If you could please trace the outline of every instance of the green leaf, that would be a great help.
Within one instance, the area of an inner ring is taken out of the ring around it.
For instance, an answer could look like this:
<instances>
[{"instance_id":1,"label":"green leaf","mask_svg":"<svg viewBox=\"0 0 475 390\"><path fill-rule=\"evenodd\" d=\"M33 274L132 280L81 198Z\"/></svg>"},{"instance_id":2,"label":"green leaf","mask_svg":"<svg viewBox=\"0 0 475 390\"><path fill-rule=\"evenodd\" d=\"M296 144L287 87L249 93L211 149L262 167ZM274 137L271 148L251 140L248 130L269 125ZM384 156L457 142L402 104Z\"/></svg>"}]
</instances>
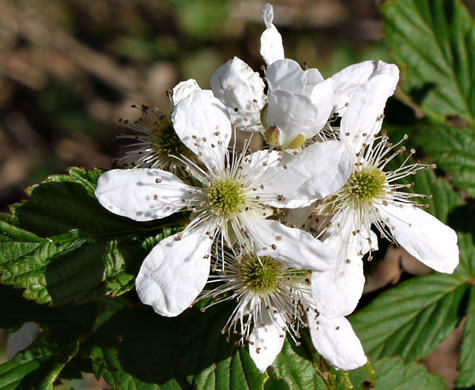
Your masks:
<instances>
[{"instance_id":1,"label":"green leaf","mask_svg":"<svg viewBox=\"0 0 475 390\"><path fill-rule=\"evenodd\" d=\"M425 367L414 362L406 365L400 358L386 358L375 362L374 367L377 374L375 390L447 390L448 388L442 377L428 373ZM368 388L363 385L367 380L366 373L361 369L350 372L352 382L356 389L363 389Z\"/></svg>"},{"instance_id":2,"label":"green leaf","mask_svg":"<svg viewBox=\"0 0 475 390\"><path fill-rule=\"evenodd\" d=\"M287 339L279 356L265 375L258 372L245 347L236 347L231 343L227 343L220 331L231 311L222 303L202 313L194 308L177 318L166 318L158 316L148 307L124 308L97 330L88 343L94 371L97 377L102 377L115 389L155 390L160 389L262 389L270 390L309 389L323 390L334 389L345 389L340 373L335 371L334 379L325 381L318 373L322 367L318 363L318 356L313 349L308 332L303 332L302 346L297 347L291 340ZM415 363L406 365L399 359L385 359L374 364L377 373L376 390L447 389L441 377L427 373L426 369ZM369 378L362 368L350 373L355 389Z\"/></svg>"},{"instance_id":3,"label":"green leaf","mask_svg":"<svg viewBox=\"0 0 475 390\"><path fill-rule=\"evenodd\" d=\"M434 119L441 120L448 116L458 116L472 124L475 120L475 59L475 29L473 21L468 12L459 0L388 0L381 8L384 18L384 27L386 42L395 61L401 67L403 83L401 87L419 103L425 112Z\"/></svg>"},{"instance_id":4,"label":"green leaf","mask_svg":"<svg viewBox=\"0 0 475 390\"><path fill-rule=\"evenodd\" d=\"M460 358L458 365L460 373L456 380L457 387L467 388L475 386L475 372L474 368L475 356L475 286L472 286L468 311L468 319L465 324L464 328L463 339Z\"/></svg>"},{"instance_id":5,"label":"green leaf","mask_svg":"<svg viewBox=\"0 0 475 390\"><path fill-rule=\"evenodd\" d=\"M272 380L280 382L281 387L284 381L288 389L312 389L327 390L328 388L324 380L317 372L313 362L319 359L310 339L308 332L302 332L302 346L297 347L288 337L285 342L282 350L272 365L272 372L271 374Z\"/></svg>"},{"instance_id":6,"label":"green leaf","mask_svg":"<svg viewBox=\"0 0 475 390\"><path fill-rule=\"evenodd\" d=\"M417 360L427 357L452 331L459 321L458 310L467 286L465 277L457 273L453 276L435 274L414 278L386 291L367 306L351 317L351 322L367 353L373 360L388 356L400 355L407 360Z\"/></svg>"},{"instance_id":7,"label":"green leaf","mask_svg":"<svg viewBox=\"0 0 475 390\"><path fill-rule=\"evenodd\" d=\"M55 337L46 333L42 333L34 343L27 349L17 354L14 359L0 366L0 390L8 390L19 389L28 390L32 389L39 390L53 390L53 384L64 366L77 354L80 342L76 339Z\"/></svg>"},{"instance_id":8,"label":"green leaf","mask_svg":"<svg viewBox=\"0 0 475 390\"><path fill-rule=\"evenodd\" d=\"M423 147L424 152L430 156L432 161L448 173L452 174L451 180L453 184L462 190L465 190L470 196L475 197L475 128L469 128L463 129L447 126L436 125L432 126L425 126L417 131L416 142Z\"/></svg>"},{"instance_id":9,"label":"green leaf","mask_svg":"<svg viewBox=\"0 0 475 390\"><path fill-rule=\"evenodd\" d=\"M226 304L221 304L208 309L204 314L195 308L176 318L166 318L158 316L148 307L124 308L100 327L90 341L90 347L94 372L99 377L103 377L114 388L120 389L133 388L141 390L170 389L260 389L312 389L329 390L325 380L319 375L318 366L313 363L318 358L310 340L310 336L304 332L302 346L297 347L293 341L286 339L282 350L271 367L263 374L259 373L248 352L248 347L235 347L232 337L229 343L221 332L233 308Z\"/></svg>"},{"instance_id":10,"label":"green leaf","mask_svg":"<svg viewBox=\"0 0 475 390\"><path fill-rule=\"evenodd\" d=\"M0 227L2 234L0 240L0 282L18 288L25 289L24 296L39 303L47 303L58 305L69 303L80 303L105 295L117 296L133 288L138 268L150 249L149 243L154 243L182 228L162 227L166 223L177 224L176 220L169 218L158 223L140 223L114 215L103 208L94 197L94 190L97 179L100 174L99 170L89 171L75 168L70 170L70 174L51 176L42 183L27 190L31 199L12 207L13 214L7 218L3 216L0 220Z\"/></svg>"},{"instance_id":11,"label":"green leaf","mask_svg":"<svg viewBox=\"0 0 475 390\"><path fill-rule=\"evenodd\" d=\"M166 318L158 316L149 307L141 306L134 309L123 309L102 326L92 338L90 345L94 373L99 377L103 377L115 389L133 389L143 390L192 388L197 389L248 389L261 388L268 376L260 374L252 361L246 348L237 348L231 343L227 343L221 331L230 313L221 307L213 308L204 313L194 309L177 318Z\"/></svg>"},{"instance_id":12,"label":"green leaf","mask_svg":"<svg viewBox=\"0 0 475 390\"><path fill-rule=\"evenodd\" d=\"M20 327L24 322L33 321L41 323L42 327L47 327L51 329L65 329L81 331L85 332L92 328L95 319L96 311L95 304L89 303L84 305L66 306L59 308L54 308L44 305L40 305L25 299L20 296L20 292L9 287L0 285L0 328L7 329L12 329Z\"/></svg>"}]
</instances>

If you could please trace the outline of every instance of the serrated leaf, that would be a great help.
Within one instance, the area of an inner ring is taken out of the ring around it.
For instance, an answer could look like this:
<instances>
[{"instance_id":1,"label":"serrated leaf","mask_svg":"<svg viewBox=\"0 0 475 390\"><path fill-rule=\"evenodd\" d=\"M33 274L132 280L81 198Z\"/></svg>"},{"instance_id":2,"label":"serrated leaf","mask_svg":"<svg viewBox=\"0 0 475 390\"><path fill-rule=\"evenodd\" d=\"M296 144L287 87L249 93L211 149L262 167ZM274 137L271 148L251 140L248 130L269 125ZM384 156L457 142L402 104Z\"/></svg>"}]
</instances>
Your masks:
<instances>
[{"instance_id":1,"label":"serrated leaf","mask_svg":"<svg viewBox=\"0 0 475 390\"><path fill-rule=\"evenodd\" d=\"M376 385L373 390L447 390L448 388L443 378L437 375L428 373L425 367L414 362L406 365L400 358L386 358L375 362L374 367L376 374ZM366 374L361 368L350 373L352 381L356 389L364 389L369 387L363 387L363 383L368 380Z\"/></svg>"},{"instance_id":2,"label":"serrated leaf","mask_svg":"<svg viewBox=\"0 0 475 390\"><path fill-rule=\"evenodd\" d=\"M427 357L451 332L459 321L458 311L459 305L467 287L467 276L457 272L454 276L435 274L414 278L388 290L350 318L352 325L363 344L366 353L373 359L377 359L387 356L399 355L408 360L417 360Z\"/></svg>"},{"instance_id":3,"label":"serrated leaf","mask_svg":"<svg viewBox=\"0 0 475 390\"><path fill-rule=\"evenodd\" d=\"M317 373L312 363L312 354L303 347L296 347L292 341L286 340L282 352L268 371L269 375L259 373L248 352L248 347L237 347L232 342L226 342L226 335L222 335L221 331L231 313L231 308L225 304L219 304L203 313L195 308L176 318L166 318L158 316L149 308L143 306L132 309L123 309L102 326L92 338L90 344L94 373L99 377L103 377L115 389L133 388L139 390L150 390L175 388L180 389L259 389L276 386L283 387L328 390L325 382Z\"/></svg>"},{"instance_id":4,"label":"serrated leaf","mask_svg":"<svg viewBox=\"0 0 475 390\"><path fill-rule=\"evenodd\" d=\"M475 357L475 286L471 286L471 291L468 312L468 318L464 327L461 352L460 358L458 363L459 375L456 380L457 387L468 388L475 386L475 371L474 367Z\"/></svg>"},{"instance_id":5,"label":"serrated leaf","mask_svg":"<svg viewBox=\"0 0 475 390\"><path fill-rule=\"evenodd\" d=\"M317 372L312 362L317 359L317 354L311 342L310 337L307 332L302 332L302 346L297 347L296 345L287 339L281 352L272 365L272 375L273 379L284 383L291 389L312 389L327 390L328 386L323 379ZM280 386L284 385L281 382Z\"/></svg>"},{"instance_id":6,"label":"serrated leaf","mask_svg":"<svg viewBox=\"0 0 475 390\"><path fill-rule=\"evenodd\" d=\"M448 173L452 174L451 180L453 184L462 190L466 191L470 196L475 197L475 129L469 128L464 129L446 126L434 125L433 127L425 126L418 130L415 141L422 146L425 153L431 156L431 160Z\"/></svg>"},{"instance_id":7,"label":"serrated leaf","mask_svg":"<svg viewBox=\"0 0 475 390\"><path fill-rule=\"evenodd\" d=\"M141 224L115 215L102 208L93 195L96 181L101 172L97 170L89 171L75 168L70 170L70 175L58 175L50 177L41 184L31 187L28 191L31 198L21 204L12 207L13 217L0 219L0 283L24 289L24 296L39 303L47 303L58 305L69 303L81 303L106 294L115 296L124 293L133 287L138 268L150 249L143 242L157 242L181 228L164 228L159 225L167 222Z\"/></svg>"},{"instance_id":8,"label":"serrated leaf","mask_svg":"<svg viewBox=\"0 0 475 390\"><path fill-rule=\"evenodd\" d=\"M384 18L384 27L386 42L395 61L401 68L403 75L403 89L412 96L428 115L439 121L448 116L458 116L471 123L475 121L475 60L475 26L468 12L459 0L389 0L381 8Z\"/></svg>"},{"instance_id":9,"label":"serrated leaf","mask_svg":"<svg viewBox=\"0 0 475 390\"><path fill-rule=\"evenodd\" d=\"M230 312L221 308L211 309L204 313L194 309L177 318L166 318L158 316L148 307L141 306L135 309L123 309L101 327L93 338L90 346L94 372L99 377L103 377L114 389L123 389L134 388L138 390L173 389L191 388L198 389L248 389L261 388L267 376L260 374L249 356L247 349L234 347L232 343L226 343L225 337L220 333Z\"/></svg>"},{"instance_id":10,"label":"serrated leaf","mask_svg":"<svg viewBox=\"0 0 475 390\"><path fill-rule=\"evenodd\" d=\"M15 389L22 390L53 390L53 384L64 366L77 354L80 342L76 339L55 337L48 334L42 333L34 343L27 349L17 354L14 359L0 366L0 390L11 390Z\"/></svg>"},{"instance_id":11,"label":"serrated leaf","mask_svg":"<svg viewBox=\"0 0 475 390\"><path fill-rule=\"evenodd\" d=\"M475 281L475 252L472 234L462 233L458 233L458 239L459 239L458 243L460 250L460 262L461 266L465 269L466 274L470 276L473 284Z\"/></svg>"}]
</instances>

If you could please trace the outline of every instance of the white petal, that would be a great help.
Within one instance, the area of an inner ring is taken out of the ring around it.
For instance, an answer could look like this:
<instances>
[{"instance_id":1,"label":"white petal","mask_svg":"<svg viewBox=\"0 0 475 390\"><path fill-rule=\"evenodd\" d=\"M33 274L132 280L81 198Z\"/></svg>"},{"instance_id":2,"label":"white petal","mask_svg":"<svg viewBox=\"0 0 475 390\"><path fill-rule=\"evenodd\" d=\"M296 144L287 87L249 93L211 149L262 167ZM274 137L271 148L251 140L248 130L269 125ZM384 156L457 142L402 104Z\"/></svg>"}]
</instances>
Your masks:
<instances>
[{"instance_id":1,"label":"white petal","mask_svg":"<svg viewBox=\"0 0 475 390\"><path fill-rule=\"evenodd\" d=\"M312 102L309 98L303 95L294 94L283 90L279 90L270 93L268 99L268 104L265 122L266 127L277 126L280 131L279 140L279 144L284 146L293 141L298 135L303 134L306 138L310 138L319 132L323 126L319 121L320 117L318 108Z\"/></svg>"},{"instance_id":2,"label":"white petal","mask_svg":"<svg viewBox=\"0 0 475 390\"><path fill-rule=\"evenodd\" d=\"M202 90L194 90L188 97L184 98L176 105L172 114L172 119L175 131L185 145L197 155L210 170L216 170L223 171L225 156L231 135L231 125L228 113L226 108L220 100L213 96Z\"/></svg>"},{"instance_id":3,"label":"white petal","mask_svg":"<svg viewBox=\"0 0 475 390\"><path fill-rule=\"evenodd\" d=\"M125 170L115 169L106 172L99 177L95 194L100 204L112 213L130 218L137 221L149 221L164 218L186 207L196 195L191 194L193 187L187 185L171 173L158 169L129 169Z\"/></svg>"},{"instance_id":4,"label":"white petal","mask_svg":"<svg viewBox=\"0 0 475 390\"><path fill-rule=\"evenodd\" d=\"M311 87L323 81L324 79L319 70L315 68L310 68L306 70L305 69L305 73L307 78L307 83L306 85Z\"/></svg>"},{"instance_id":5,"label":"white petal","mask_svg":"<svg viewBox=\"0 0 475 390\"><path fill-rule=\"evenodd\" d=\"M190 80L183 81L176 85L173 89L173 94L172 96L174 105L175 105L181 100L184 98L188 97L193 91L197 90L201 89L200 88L197 82L193 79L188 79Z\"/></svg>"},{"instance_id":6,"label":"white petal","mask_svg":"<svg viewBox=\"0 0 475 390\"><path fill-rule=\"evenodd\" d=\"M265 103L265 97L263 92L265 85L258 72L254 72L245 62L238 58L234 57L216 70L211 79L211 86L216 97L223 101L226 105L232 108L237 107L244 110L249 111L262 108ZM255 99L257 103L252 102Z\"/></svg>"},{"instance_id":7,"label":"white petal","mask_svg":"<svg viewBox=\"0 0 475 390\"><path fill-rule=\"evenodd\" d=\"M272 24L274 16L273 6L271 4L267 3L266 3L262 9L261 12L261 16L265 24L266 28L269 28Z\"/></svg>"},{"instance_id":8,"label":"white petal","mask_svg":"<svg viewBox=\"0 0 475 390\"><path fill-rule=\"evenodd\" d=\"M316 120L316 128L323 128L332 113L333 105L334 84L332 79L328 79L317 84L311 89L310 98L314 105L318 108L319 114Z\"/></svg>"},{"instance_id":9,"label":"white petal","mask_svg":"<svg viewBox=\"0 0 475 390\"><path fill-rule=\"evenodd\" d=\"M299 229L287 227L277 221L271 220L265 220L261 218L245 215L242 219L243 226L247 229L254 244L258 256L269 256L287 266L298 269L322 271L334 268L332 254L328 247L309 233Z\"/></svg>"},{"instance_id":10,"label":"white petal","mask_svg":"<svg viewBox=\"0 0 475 390\"><path fill-rule=\"evenodd\" d=\"M312 273L312 288L313 294L320 310L332 318L338 316L349 315L354 311L362 295L365 282L362 257L354 255L350 258L351 264L344 261L335 261L337 268L335 271L317 272Z\"/></svg>"},{"instance_id":11,"label":"white petal","mask_svg":"<svg viewBox=\"0 0 475 390\"><path fill-rule=\"evenodd\" d=\"M387 99L394 94L397 85L399 80L399 70L397 66L393 64L388 64L378 60L377 65L377 69L371 76L368 81L367 86L369 90L373 93L375 100L380 102L380 104L384 105Z\"/></svg>"},{"instance_id":12,"label":"white petal","mask_svg":"<svg viewBox=\"0 0 475 390\"><path fill-rule=\"evenodd\" d=\"M272 178L266 185L268 191L273 191L284 196L285 202L270 201L266 201L270 206L291 208L309 206L314 200L321 199L338 191L346 182L351 172L352 166L352 159L348 150L344 144L338 141L328 141L320 143L316 143L306 148L294 158L285 163L287 169L281 171Z\"/></svg>"},{"instance_id":13,"label":"white petal","mask_svg":"<svg viewBox=\"0 0 475 390\"><path fill-rule=\"evenodd\" d=\"M331 77L335 83L335 95L334 100L335 110L342 114L344 113L346 104L349 103L354 92L362 86L368 84L369 88L374 92L377 99L385 102L389 96L393 94L399 78L399 70L396 65L386 63L382 61L366 61L361 63L355 64L345 68Z\"/></svg>"},{"instance_id":14,"label":"white petal","mask_svg":"<svg viewBox=\"0 0 475 390\"><path fill-rule=\"evenodd\" d=\"M205 286L209 274L210 264L209 254L212 242L206 234L209 226L203 225L196 228L186 229L181 233L168 237L157 244L144 261L142 265L136 280L136 287L139 298L144 304L151 305L156 313L169 317L177 316L189 307Z\"/></svg>"},{"instance_id":15,"label":"white petal","mask_svg":"<svg viewBox=\"0 0 475 390\"><path fill-rule=\"evenodd\" d=\"M330 319L321 314L315 319L315 313L308 311L307 318L313 344L319 353L334 366L338 369L345 370L351 370L362 366L368 362L360 341L354 332L347 318L341 317Z\"/></svg>"},{"instance_id":16,"label":"white petal","mask_svg":"<svg viewBox=\"0 0 475 390\"><path fill-rule=\"evenodd\" d=\"M263 8L261 14L266 26L266 30L262 33L261 38L261 46L260 53L264 59L267 65L270 65L277 60L284 58L284 52L281 35L272 23L274 15L272 5L266 4Z\"/></svg>"},{"instance_id":17,"label":"white petal","mask_svg":"<svg viewBox=\"0 0 475 390\"><path fill-rule=\"evenodd\" d=\"M13 359L18 352L22 351L30 346L35 340L41 330L37 323L29 321L24 323L18 330L8 335L5 353L8 360Z\"/></svg>"},{"instance_id":18,"label":"white petal","mask_svg":"<svg viewBox=\"0 0 475 390\"><path fill-rule=\"evenodd\" d=\"M283 90L301 95L307 82L307 74L302 69L300 65L295 61L291 59L282 59L276 61L266 69L266 78L270 91Z\"/></svg>"},{"instance_id":19,"label":"white petal","mask_svg":"<svg viewBox=\"0 0 475 390\"><path fill-rule=\"evenodd\" d=\"M285 338L285 332L281 329L285 328L285 321L279 313L274 314L274 322L270 317L271 314L264 309L260 323L254 324L254 329L250 336L249 343L249 349L250 355L260 372L263 373L273 362L282 349Z\"/></svg>"},{"instance_id":20,"label":"white petal","mask_svg":"<svg viewBox=\"0 0 475 390\"><path fill-rule=\"evenodd\" d=\"M260 111L266 102L266 98L264 94L264 83L258 73L253 71L247 64L235 56L234 58L216 70L211 79L211 86L216 97L218 97L227 107L233 123L243 130L262 130L262 126L260 122Z\"/></svg>"},{"instance_id":21,"label":"white petal","mask_svg":"<svg viewBox=\"0 0 475 390\"><path fill-rule=\"evenodd\" d=\"M384 109L384 105L381 105L376 102L372 93L368 91L366 87L362 87L358 91L354 93L346 111L341 121L340 130L342 139L354 153L358 153L362 148L364 143L369 144L374 138L372 137L381 131L382 121L382 116Z\"/></svg>"},{"instance_id":22,"label":"white petal","mask_svg":"<svg viewBox=\"0 0 475 390\"><path fill-rule=\"evenodd\" d=\"M428 213L412 205L390 203L386 206L380 206L379 211L382 218L387 224L397 242L408 252L426 265L439 272L448 273L452 273L459 263L459 250L457 244L457 236L454 230L453 230Z\"/></svg>"},{"instance_id":23,"label":"white petal","mask_svg":"<svg viewBox=\"0 0 475 390\"><path fill-rule=\"evenodd\" d=\"M329 237L323 240L333 251L334 257L335 269L330 271L320 272L314 272L312 275L312 290L314 298L320 311L330 318L349 315L354 311L362 295L365 281L363 270L363 256L369 249L368 240L361 234L351 234L355 230L352 216L346 216L346 219L333 219L331 225L325 234Z\"/></svg>"}]
</instances>

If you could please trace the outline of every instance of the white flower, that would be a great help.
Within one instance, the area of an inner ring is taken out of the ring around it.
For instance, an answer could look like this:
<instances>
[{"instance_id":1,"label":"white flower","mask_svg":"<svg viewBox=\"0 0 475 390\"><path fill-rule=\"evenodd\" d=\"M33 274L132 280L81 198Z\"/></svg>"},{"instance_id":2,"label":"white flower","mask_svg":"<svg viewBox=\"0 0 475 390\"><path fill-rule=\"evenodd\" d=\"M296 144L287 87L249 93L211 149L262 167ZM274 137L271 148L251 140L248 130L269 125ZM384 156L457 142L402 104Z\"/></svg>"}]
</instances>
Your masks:
<instances>
[{"instance_id":1,"label":"white flower","mask_svg":"<svg viewBox=\"0 0 475 390\"><path fill-rule=\"evenodd\" d=\"M459 256L456 233L434 217L424 211L410 198L427 197L423 195L408 193L400 190L411 186L406 184L398 184L399 179L415 174L418 170L430 168L428 165L408 162L414 151L407 157L399 168L393 171L384 171L387 164L397 156L404 152L406 148L390 144L386 135L378 136L383 117L382 113L387 93L364 87L354 92L341 122L340 136L354 154L353 172L345 186L333 196L324 201L320 209L321 213L334 215L330 228L327 232L328 238L325 242L336 249L339 263L334 271L322 273L311 281L316 298L329 311L336 306L341 307L345 306L347 314L353 311L361 295L364 283L362 264L362 256L377 245L376 237L370 228L374 225L382 236L396 242L423 263L439 272L452 273L457 265ZM384 86L388 81L381 77L380 81Z\"/></svg>"},{"instance_id":2,"label":"white flower","mask_svg":"<svg viewBox=\"0 0 475 390\"><path fill-rule=\"evenodd\" d=\"M284 53L282 45L282 38L273 24L273 7L267 3L262 10L262 16L267 28L261 36L261 53L267 65L266 76L269 90L268 99L268 104L265 111L264 122L267 131L266 138L269 144L285 149L296 149L303 145L304 141L313 137L320 132L328 121L333 108L334 83L332 79L324 80L318 69L308 69L304 71L296 61L284 58Z\"/></svg>"},{"instance_id":3,"label":"white flower","mask_svg":"<svg viewBox=\"0 0 475 390\"><path fill-rule=\"evenodd\" d=\"M318 134L324 127L328 121L333 108L333 95L334 91L332 78L325 81L317 69L302 70L298 63L290 59L282 59L275 62L267 68L266 73L269 88L268 101L264 122L267 129L266 137L269 143L280 147L292 149L298 148L307 140Z\"/></svg>"},{"instance_id":4,"label":"white flower","mask_svg":"<svg viewBox=\"0 0 475 390\"><path fill-rule=\"evenodd\" d=\"M100 203L112 212L141 222L164 218L176 212L187 209L192 211L193 219L183 232L162 240L145 259L136 281L138 294L142 302L151 305L158 314L174 317L187 308L202 290L209 275L211 246L217 238L232 244L236 241L242 245L277 254L281 262L297 268L321 270L330 268L329 260L331 256L326 247L308 233L287 227L276 221L264 219L273 213L272 207L298 207L333 193L346 181L350 170L350 160L343 145L336 141L321 143L306 149L305 160L294 159L287 165L282 163L278 152L261 151L248 155L244 152L230 156L227 148L231 137L231 123L225 106L208 91L193 88L176 103L172 116L174 128L181 140L202 162L203 168L185 158L181 158L191 176L190 181L193 185L187 184L169 172L157 169L112 170L99 177L96 195ZM308 164L317 168L317 175L308 169ZM309 199L308 188L314 189Z\"/></svg>"},{"instance_id":5,"label":"white flower","mask_svg":"<svg viewBox=\"0 0 475 390\"><path fill-rule=\"evenodd\" d=\"M382 113L386 100L393 93L399 77L399 72L397 66L379 61L367 61L347 67L325 81L317 68L302 70L299 64L293 60L284 58L281 37L272 23L273 17L273 10L271 4L266 4L261 13L267 27L261 38L261 53L267 65L266 74L269 89L268 104L264 118L265 126L268 130L266 139L269 143L285 148L296 148L302 145L304 141L312 138L324 129L332 113L343 114L351 98L355 92L364 88L372 91L372 99L369 103L374 111Z\"/></svg>"},{"instance_id":6,"label":"white flower","mask_svg":"<svg viewBox=\"0 0 475 390\"><path fill-rule=\"evenodd\" d=\"M210 276L210 283L219 283L217 287L203 293L202 298L210 297L215 299L209 306L225 301L236 301L236 306L224 328L223 333L234 333L240 334L239 344L249 343L250 355L259 370L263 372L271 365L281 350L287 333L300 345L297 340L300 336L300 328L309 326L313 343L319 353L327 359L337 368L347 370L363 366L367 361L360 342L354 333L349 323L343 316L329 317L318 309L318 303L312 298L311 283L311 272L306 270L298 270L285 266L275 257L258 255L247 252L237 257L230 253L226 254L223 269L218 269L217 274Z\"/></svg>"},{"instance_id":7,"label":"white flower","mask_svg":"<svg viewBox=\"0 0 475 390\"><path fill-rule=\"evenodd\" d=\"M211 87L215 96L221 100L225 105L230 115L232 124L239 130L261 132L264 130L261 123L261 110L266 103L267 98L264 92L265 85L258 73L253 71L247 64L235 56L234 58L218 68L211 77Z\"/></svg>"}]
</instances>

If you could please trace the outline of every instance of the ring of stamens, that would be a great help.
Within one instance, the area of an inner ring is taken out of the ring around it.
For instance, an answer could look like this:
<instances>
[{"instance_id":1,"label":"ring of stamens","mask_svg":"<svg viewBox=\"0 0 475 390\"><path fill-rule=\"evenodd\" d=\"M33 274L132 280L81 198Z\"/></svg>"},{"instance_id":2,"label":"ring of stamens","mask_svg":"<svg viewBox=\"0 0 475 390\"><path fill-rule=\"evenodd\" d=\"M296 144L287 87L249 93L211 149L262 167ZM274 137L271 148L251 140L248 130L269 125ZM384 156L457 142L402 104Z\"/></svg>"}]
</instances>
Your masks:
<instances>
[{"instance_id":1,"label":"ring of stamens","mask_svg":"<svg viewBox=\"0 0 475 390\"><path fill-rule=\"evenodd\" d=\"M311 302L306 299L311 295L311 271L289 268L272 257L264 256L258 256L253 252L246 252L238 256L233 252L225 251L224 257L225 269L215 268L209 279L210 283L217 283L216 287L203 292L200 298L214 298L207 308L224 301L236 301L236 306L222 331L229 334L233 333L241 335L238 345L244 344L249 338L252 330L255 325L261 322L263 314L267 313L274 322L277 312L285 323L281 337L287 332L297 345L301 344L297 340L300 336L299 329L305 322L306 308L311 306Z\"/></svg>"},{"instance_id":2,"label":"ring of stamens","mask_svg":"<svg viewBox=\"0 0 475 390\"><path fill-rule=\"evenodd\" d=\"M380 169L373 167L364 167L363 169L354 171L346 184L348 192L362 202L369 203L376 199L382 199L386 192L387 182L385 173Z\"/></svg>"},{"instance_id":3,"label":"ring of stamens","mask_svg":"<svg viewBox=\"0 0 475 390\"><path fill-rule=\"evenodd\" d=\"M257 256L249 255L244 255L241 261L241 269L243 282L248 290L258 295L266 294L275 292L279 287L281 282L281 278L283 274L283 268L281 264L270 257L266 256L258 258Z\"/></svg>"},{"instance_id":4,"label":"ring of stamens","mask_svg":"<svg viewBox=\"0 0 475 390\"><path fill-rule=\"evenodd\" d=\"M211 182L207 190L207 198L213 212L217 215L224 216L236 214L241 211L241 209L245 202L245 195L243 190L239 181L230 177L220 177Z\"/></svg>"},{"instance_id":5,"label":"ring of stamens","mask_svg":"<svg viewBox=\"0 0 475 390\"><path fill-rule=\"evenodd\" d=\"M157 155L161 153L164 153L169 156L178 156L183 154L187 154L188 151L186 147L181 141L174 129L172 123L168 117L162 116L159 121L154 121L154 126L151 130L151 147Z\"/></svg>"},{"instance_id":6,"label":"ring of stamens","mask_svg":"<svg viewBox=\"0 0 475 390\"><path fill-rule=\"evenodd\" d=\"M192 158L192 152L185 146L176 133L169 117L165 115L160 114L157 109L152 109L146 106L139 108L135 105L131 106L140 110L143 115L137 120L132 122L128 120L120 120L118 121L133 130L135 134L130 134L120 135L119 138L128 139L135 141L131 144L126 146L132 149L128 150L123 157L118 160L120 165L147 168L158 168L174 172L180 170L182 162L175 158L177 156L184 156L188 158Z\"/></svg>"}]
</instances>

